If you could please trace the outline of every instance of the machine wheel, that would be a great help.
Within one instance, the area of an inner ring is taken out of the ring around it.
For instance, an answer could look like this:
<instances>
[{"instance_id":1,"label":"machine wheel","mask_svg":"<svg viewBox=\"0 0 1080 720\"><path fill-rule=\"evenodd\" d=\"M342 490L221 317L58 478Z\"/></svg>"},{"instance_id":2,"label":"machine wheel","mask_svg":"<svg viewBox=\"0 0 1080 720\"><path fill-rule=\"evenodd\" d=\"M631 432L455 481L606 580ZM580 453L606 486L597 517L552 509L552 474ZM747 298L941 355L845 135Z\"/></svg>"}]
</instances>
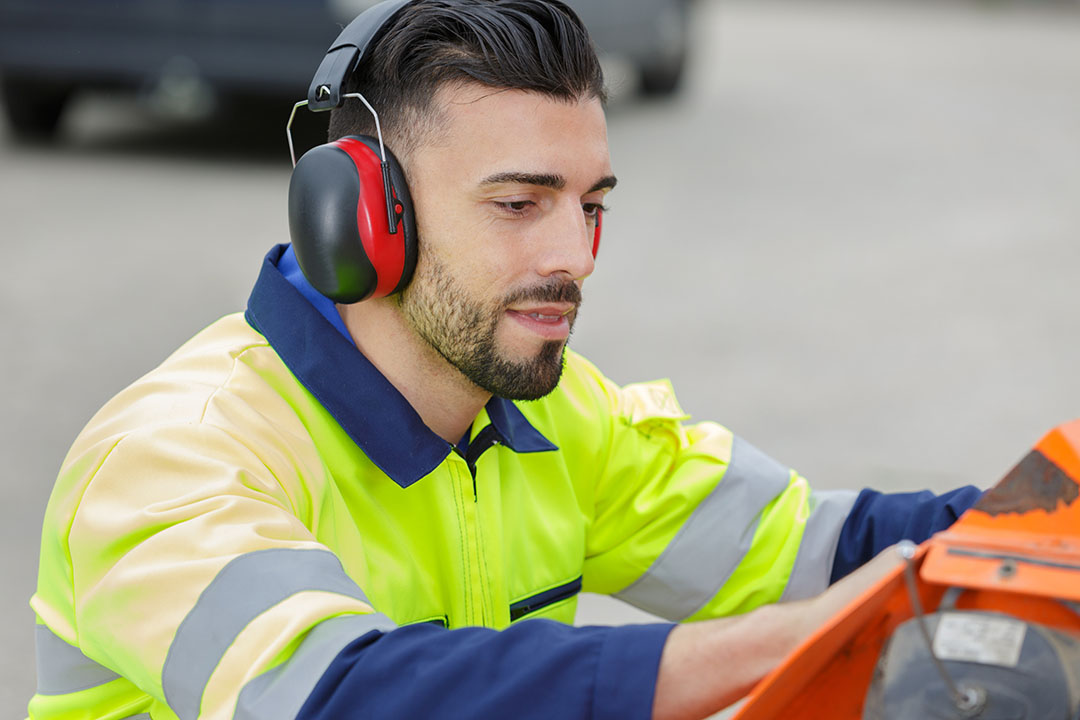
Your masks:
<instances>
[{"instance_id":1,"label":"machine wheel","mask_svg":"<svg viewBox=\"0 0 1080 720\"><path fill-rule=\"evenodd\" d=\"M657 18L657 28L662 40L661 44L662 50L645 59L638 67L641 95L654 97L666 97L674 94L680 86L687 61L690 34L689 32L691 7L686 2L676 2L670 4Z\"/></svg>"},{"instance_id":2,"label":"machine wheel","mask_svg":"<svg viewBox=\"0 0 1080 720\"><path fill-rule=\"evenodd\" d=\"M664 97L672 95L677 91L681 83L685 64L685 53L680 53L677 59L644 65L639 68L641 94L651 97Z\"/></svg>"},{"instance_id":3,"label":"machine wheel","mask_svg":"<svg viewBox=\"0 0 1080 720\"><path fill-rule=\"evenodd\" d=\"M14 133L19 139L31 141L43 141L50 140L56 135L62 114L73 92L72 87L29 78L5 77L0 79L0 95L8 122Z\"/></svg>"}]
</instances>

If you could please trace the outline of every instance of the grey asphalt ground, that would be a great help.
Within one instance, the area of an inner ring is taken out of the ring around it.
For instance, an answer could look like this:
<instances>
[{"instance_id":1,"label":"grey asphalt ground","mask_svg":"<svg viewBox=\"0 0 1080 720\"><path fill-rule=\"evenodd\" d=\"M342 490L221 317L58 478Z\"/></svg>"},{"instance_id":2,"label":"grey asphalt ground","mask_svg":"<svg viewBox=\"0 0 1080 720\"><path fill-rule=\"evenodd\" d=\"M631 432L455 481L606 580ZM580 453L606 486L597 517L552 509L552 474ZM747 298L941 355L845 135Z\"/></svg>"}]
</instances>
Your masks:
<instances>
[{"instance_id":1,"label":"grey asphalt ground","mask_svg":"<svg viewBox=\"0 0 1080 720\"><path fill-rule=\"evenodd\" d=\"M574 344L620 383L668 376L695 418L719 420L824 488L869 486L899 490L993 484L1048 429L1080 414L1080 329L1076 288L1080 270L1080 5L1046 2L703 0L696 9L694 55L686 89L673 103L635 100L627 74L613 66L616 95L609 111L611 149L619 184ZM207 323L243 306L265 249L286 239L285 199L289 170L279 114L249 116L241 129L155 123L120 100L90 99L75 108L60 146L30 149L0 135L0 398L0 484L0 717L22 717L34 684L31 610L40 522L53 477L72 438L101 403ZM578 621L613 623L646 619L606 599L585 597Z\"/></svg>"}]
</instances>

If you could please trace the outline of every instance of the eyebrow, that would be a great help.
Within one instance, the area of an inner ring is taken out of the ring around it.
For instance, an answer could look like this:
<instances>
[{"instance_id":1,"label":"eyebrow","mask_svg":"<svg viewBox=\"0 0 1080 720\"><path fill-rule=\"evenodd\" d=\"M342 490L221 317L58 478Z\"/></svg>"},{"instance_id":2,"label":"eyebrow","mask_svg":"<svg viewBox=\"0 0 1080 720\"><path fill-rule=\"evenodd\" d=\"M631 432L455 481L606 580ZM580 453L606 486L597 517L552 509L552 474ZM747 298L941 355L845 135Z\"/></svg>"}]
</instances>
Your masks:
<instances>
[{"instance_id":1,"label":"eyebrow","mask_svg":"<svg viewBox=\"0 0 1080 720\"><path fill-rule=\"evenodd\" d=\"M616 186L617 182L616 176L607 176L601 179L590 188L589 192L593 192L601 190L611 190Z\"/></svg>"},{"instance_id":2,"label":"eyebrow","mask_svg":"<svg viewBox=\"0 0 1080 720\"><path fill-rule=\"evenodd\" d=\"M549 188L561 191L566 185L566 180L564 176L558 174L515 172L511 171L498 173L488 176L481 181L481 185L513 184L530 185ZM592 192L605 189L609 190L615 187L617 180L614 176L608 176L599 180L587 191Z\"/></svg>"}]
</instances>

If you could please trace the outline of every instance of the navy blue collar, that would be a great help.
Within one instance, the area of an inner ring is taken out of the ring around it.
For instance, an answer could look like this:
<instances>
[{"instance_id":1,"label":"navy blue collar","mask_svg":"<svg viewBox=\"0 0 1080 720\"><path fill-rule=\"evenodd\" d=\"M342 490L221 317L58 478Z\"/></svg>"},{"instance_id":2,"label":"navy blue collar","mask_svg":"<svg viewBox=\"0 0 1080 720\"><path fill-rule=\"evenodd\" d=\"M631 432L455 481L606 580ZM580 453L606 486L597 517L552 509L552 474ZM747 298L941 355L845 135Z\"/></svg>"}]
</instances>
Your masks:
<instances>
[{"instance_id":1,"label":"navy blue collar","mask_svg":"<svg viewBox=\"0 0 1080 720\"><path fill-rule=\"evenodd\" d=\"M287 279L277 266L288 246L279 244L268 253L250 297L245 315L248 322L266 338L288 368L337 421L349 436L377 466L404 489L432 472L454 448L429 429L409 403L334 324L331 319L295 286L296 278ZM559 449L532 426L512 401L493 396L486 406L487 414L502 444L519 453L550 451ZM329 300L322 298L335 311Z\"/></svg>"}]
</instances>

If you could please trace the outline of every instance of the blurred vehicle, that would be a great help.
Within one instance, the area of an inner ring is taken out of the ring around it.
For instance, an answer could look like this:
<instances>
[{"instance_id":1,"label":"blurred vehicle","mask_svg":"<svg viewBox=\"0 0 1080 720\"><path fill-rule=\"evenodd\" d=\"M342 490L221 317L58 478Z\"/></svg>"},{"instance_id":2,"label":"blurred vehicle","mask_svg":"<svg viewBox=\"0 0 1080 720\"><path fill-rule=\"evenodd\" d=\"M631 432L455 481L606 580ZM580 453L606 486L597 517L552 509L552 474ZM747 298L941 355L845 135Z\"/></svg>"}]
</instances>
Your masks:
<instances>
[{"instance_id":1,"label":"blurred vehicle","mask_svg":"<svg viewBox=\"0 0 1080 720\"><path fill-rule=\"evenodd\" d=\"M160 107L195 114L217 102L261 98L292 100L305 97L308 83L321 58L341 28L375 1L369 0L116 0L106 3L77 0L0 0L0 94L8 121L16 135L26 139L45 139L54 136L65 108L76 92L99 89L133 91L152 99ZM638 70L640 91L647 95L671 95L680 84L687 52L688 0L569 0L589 28L601 52L628 60Z\"/></svg>"}]
</instances>

